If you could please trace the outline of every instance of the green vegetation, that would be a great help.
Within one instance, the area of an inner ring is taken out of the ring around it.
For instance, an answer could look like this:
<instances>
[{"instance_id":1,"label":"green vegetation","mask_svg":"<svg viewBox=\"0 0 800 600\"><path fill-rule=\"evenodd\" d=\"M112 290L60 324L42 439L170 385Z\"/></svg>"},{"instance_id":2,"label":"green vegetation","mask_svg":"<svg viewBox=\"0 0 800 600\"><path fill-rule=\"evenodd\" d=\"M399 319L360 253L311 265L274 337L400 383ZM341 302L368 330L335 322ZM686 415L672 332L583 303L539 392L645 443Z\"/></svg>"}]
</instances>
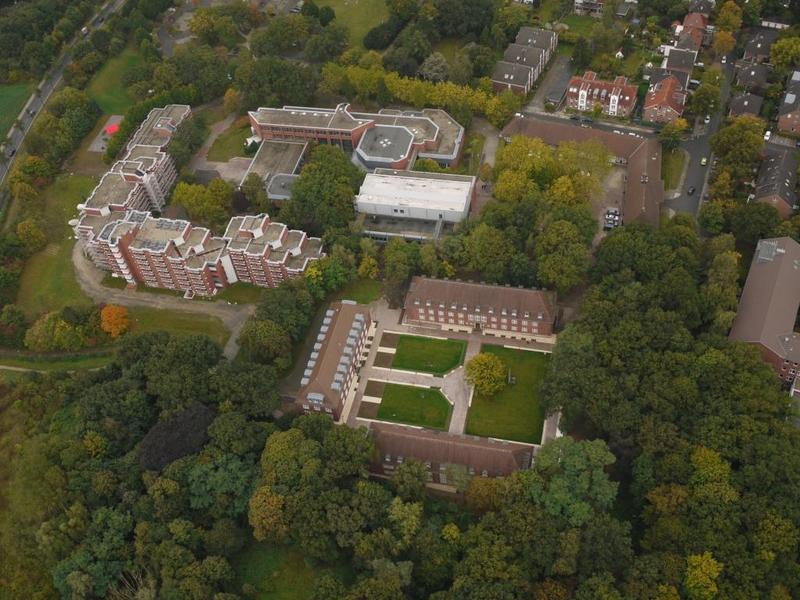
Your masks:
<instances>
[{"instance_id":1,"label":"green vegetation","mask_svg":"<svg viewBox=\"0 0 800 600\"><path fill-rule=\"evenodd\" d=\"M64 174L57 177L53 184L43 191L45 206L45 232L49 243L45 248L31 257L26 263L21 277L17 303L30 318L45 312L59 309L69 305L89 304L88 300L81 290L75 278L71 257L73 242L70 238L73 233L67 221L74 217L76 205L87 197L95 185L95 180L91 177Z\"/></svg>"},{"instance_id":2,"label":"green vegetation","mask_svg":"<svg viewBox=\"0 0 800 600\"><path fill-rule=\"evenodd\" d=\"M683 171L686 160L686 153L681 150L675 150L671 152L664 152L662 155L662 162L661 175L665 185L665 190L672 190L677 188L680 183L680 179Z\"/></svg>"},{"instance_id":3,"label":"green vegetation","mask_svg":"<svg viewBox=\"0 0 800 600\"><path fill-rule=\"evenodd\" d=\"M398 342L392 367L411 371L426 372L441 375L456 367L462 363L467 343L461 340L439 339L417 336L401 335Z\"/></svg>"},{"instance_id":4,"label":"green vegetation","mask_svg":"<svg viewBox=\"0 0 800 600\"><path fill-rule=\"evenodd\" d=\"M440 52L448 61L450 64L454 60L459 51L464 45L464 41L456 38L450 38L446 39L442 39L433 46L433 52Z\"/></svg>"},{"instance_id":5,"label":"green vegetation","mask_svg":"<svg viewBox=\"0 0 800 600\"><path fill-rule=\"evenodd\" d=\"M386 383L377 417L383 420L443 430L447 429L452 408L450 404L440 391L435 389Z\"/></svg>"},{"instance_id":6,"label":"green vegetation","mask_svg":"<svg viewBox=\"0 0 800 600\"><path fill-rule=\"evenodd\" d=\"M369 279L356 279L340 290L333 294L330 300L340 300L345 299L354 301L363 304L368 304L380 298L382 289L382 285L381 281Z\"/></svg>"},{"instance_id":7,"label":"green vegetation","mask_svg":"<svg viewBox=\"0 0 800 600\"><path fill-rule=\"evenodd\" d=\"M590 16L587 16L574 14L570 14L561 21L569 27L569 31L585 37L590 35L594 25L599 21Z\"/></svg>"},{"instance_id":8,"label":"green vegetation","mask_svg":"<svg viewBox=\"0 0 800 600\"><path fill-rule=\"evenodd\" d=\"M257 303L261 300L263 289L252 284L240 282L234 284L218 294L216 297L217 300L225 301L237 304L253 304Z\"/></svg>"},{"instance_id":9,"label":"green vegetation","mask_svg":"<svg viewBox=\"0 0 800 600\"><path fill-rule=\"evenodd\" d=\"M238 588L245 584L254 585L258 594L252 597L256 600L305 600L312 596L315 580L323 575L330 574L347 579L353 576L347 567L313 567L306 562L301 551L293 546L277 546L262 542L254 542L231 560Z\"/></svg>"},{"instance_id":10,"label":"green vegetation","mask_svg":"<svg viewBox=\"0 0 800 600\"><path fill-rule=\"evenodd\" d=\"M367 32L387 18L388 12L384 0L324 0L318 3L320 7L329 6L334 9L337 23L345 25L348 29L350 34L350 45L360 47Z\"/></svg>"},{"instance_id":11,"label":"green vegetation","mask_svg":"<svg viewBox=\"0 0 800 600\"><path fill-rule=\"evenodd\" d=\"M4 354L0 354L0 367L14 367L42 371L62 371L98 368L107 365L112 359L112 353L108 351L93 351L84 355L78 354L68 355L61 357L57 355L26 356L21 354L17 356L11 356Z\"/></svg>"},{"instance_id":12,"label":"green vegetation","mask_svg":"<svg viewBox=\"0 0 800 600\"><path fill-rule=\"evenodd\" d=\"M27 100L34 87L31 83L14 84L0 85L0 138L4 139L8 131L14 123Z\"/></svg>"},{"instance_id":13,"label":"green vegetation","mask_svg":"<svg viewBox=\"0 0 800 600\"><path fill-rule=\"evenodd\" d=\"M131 48L126 48L121 54L108 60L92 80L87 88L88 94L100 107L104 114L122 114L134 104L135 100L130 97L123 83L123 77L129 70L142 64L145 60L138 50Z\"/></svg>"},{"instance_id":14,"label":"green vegetation","mask_svg":"<svg viewBox=\"0 0 800 600\"><path fill-rule=\"evenodd\" d=\"M516 379L516 383L507 385L502 391L491 397L485 397L475 393L469 410L466 427L466 434L498 438L531 443L537 443L541 441L544 413L539 401L538 387L545 373L549 358L546 354L491 345L483 345L480 351L497 355L511 371L511 376Z\"/></svg>"},{"instance_id":15,"label":"green vegetation","mask_svg":"<svg viewBox=\"0 0 800 600\"><path fill-rule=\"evenodd\" d=\"M127 282L125 279L118 277L114 277L110 274L107 274L101 282L103 286L115 289L125 289L127 286Z\"/></svg>"},{"instance_id":16,"label":"green vegetation","mask_svg":"<svg viewBox=\"0 0 800 600\"><path fill-rule=\"evenodd\" d=\"M250 126L247 123L243 124L235 124L217 137L210 149L207 157L209 161L222 162L226 162L232 158L246 156L244 145L247 138L251 135Z\"/></svg>"},{"instance_id":17,"label":"green vegetation","mask_svg":"<svg viewBox=\"0 0 800 600\"><path fill-rule=\"evenodd\" d=\"M167 331L176 336L198 334L205 334L223 347L231 334L220 319L200 314L173 310L141 307L132 307L130 309L131 333L141 333L153 331Z\"/></svg>"}]
</instances>

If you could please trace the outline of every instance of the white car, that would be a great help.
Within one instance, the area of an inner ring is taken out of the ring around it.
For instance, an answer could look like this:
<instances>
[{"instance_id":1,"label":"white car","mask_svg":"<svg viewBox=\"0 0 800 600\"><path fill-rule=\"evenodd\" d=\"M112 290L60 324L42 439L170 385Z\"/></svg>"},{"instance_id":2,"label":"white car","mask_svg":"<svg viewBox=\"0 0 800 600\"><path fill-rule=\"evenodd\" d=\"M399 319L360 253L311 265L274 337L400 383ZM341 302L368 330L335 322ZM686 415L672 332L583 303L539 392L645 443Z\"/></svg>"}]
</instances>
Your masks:
<instances>
[{"instance_id":1,"label":"white car","mask_svg":"<svg viewBox=\"0 0 800 600\"><path fill-rule=\"evenodd\" d=\"M710 115L706 115L704 119L704 123L706 124L710 123L711 118Z\"/></svg>"},{"instance_id":2,"label":"white car","mask_svg":"<svg viewBox=\"0 0 800 600\"><path fill-rule=\"evenodd\" d=\"M727 57L723 55L721 59L721 63L724 64L726 64L727 60Z\"/></svg>"},{"instance_id":3,"label":"white car","mask_svg":"<svg viewBox=\"0 0 800 600\"><path fill-rule=\"evenodd\" d=\"M771 137L771 131L769 130L767 130L764 135L764 141L769 141Z\"/></svg>"}]
</instances>

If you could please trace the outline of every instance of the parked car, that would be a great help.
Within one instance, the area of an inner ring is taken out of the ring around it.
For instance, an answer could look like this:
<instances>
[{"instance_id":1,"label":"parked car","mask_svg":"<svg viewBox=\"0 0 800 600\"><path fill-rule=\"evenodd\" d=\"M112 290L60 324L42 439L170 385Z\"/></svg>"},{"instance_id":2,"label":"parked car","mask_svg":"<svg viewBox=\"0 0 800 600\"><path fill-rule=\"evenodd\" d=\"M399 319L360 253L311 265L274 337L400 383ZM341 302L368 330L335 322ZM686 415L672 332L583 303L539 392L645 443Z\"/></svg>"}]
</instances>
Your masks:
<instances>
[{"instance_id":1,"label":"parked car","mask_svg":"<svg viewBox=\"0 0 800 600\"><path fill-rule=\"evenodd\" d=\"M707 124L709 124L711 119L710 115L706 115L704 119L704 123Z\"/></svg>"},{"instance_id":2,"label":"parked car","mask_svg":"<svg viewBox=\"0 0 800 600\"><path fill-rule=\"evenodd\" d=\"M700 162L700 163L702 166L706 166L708 162L708 159L705 157L703 157Z\"/></svg>"},{"instance_id":3,"label":"parked car","mask_svg":"<svg viewBox=\"0 0 800 600\"><path fill-rule=\"evenodd\" d=\"M764 135L764 141L769 141L771 137L771 131L769 130L767 130Z\"/></svg>"},{"instance_id":4,"label":"parked car","mask_svg":"<svg viewBox=\"0 0 800 600\"><path fill-rule=\"evenodd\" d=\"M726 64L727 60L727 58L724 54L721 59L721 63L724 64Z\"/></svg>"},{"instance_id":5,"label":"parked car","mask_svg":"<svg viewBox=\"0 0 800 600\"><path fill-rule=\"evenodd\" d=\"M687 191L687 195L691 196L692 195L695 193L696 189L694 186L690 186Z\"/></svg>"}]
</instances>

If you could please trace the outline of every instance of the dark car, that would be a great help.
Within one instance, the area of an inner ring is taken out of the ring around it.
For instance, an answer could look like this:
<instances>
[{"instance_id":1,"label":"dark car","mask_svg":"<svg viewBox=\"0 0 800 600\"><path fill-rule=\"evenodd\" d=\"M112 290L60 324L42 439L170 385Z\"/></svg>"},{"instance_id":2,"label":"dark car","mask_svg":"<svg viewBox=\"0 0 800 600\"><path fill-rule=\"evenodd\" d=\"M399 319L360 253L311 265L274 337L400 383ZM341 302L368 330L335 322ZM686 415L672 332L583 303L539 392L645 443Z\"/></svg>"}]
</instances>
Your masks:
<instances>
[{"instance_id":1,"label":"dark car","mask_svg":"<svg viewBox=\"0 0 800 600\"><path fill-rule=\"evenodd\" d=\"M696 190L697 189L693 186L692 186L688 188L687 193L689 196L693 195Z\"/></svg>"}]
</instances>

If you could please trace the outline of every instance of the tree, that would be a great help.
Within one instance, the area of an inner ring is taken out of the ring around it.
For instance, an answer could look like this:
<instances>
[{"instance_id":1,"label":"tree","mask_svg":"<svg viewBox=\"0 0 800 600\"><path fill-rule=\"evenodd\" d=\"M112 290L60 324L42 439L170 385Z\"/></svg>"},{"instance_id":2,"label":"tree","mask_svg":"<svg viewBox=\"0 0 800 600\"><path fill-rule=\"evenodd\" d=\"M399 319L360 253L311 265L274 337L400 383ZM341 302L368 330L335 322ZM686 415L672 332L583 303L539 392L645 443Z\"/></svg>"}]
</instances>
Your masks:
<instances>
[{"instance_id":1,"label":"tree","mask_svg":"<svg viewBox=\"0 0 800 600\"><path fill-rule=\"evenodd\" d=\"M16 229L17 236L29 254L33 254L46 246L47 240L46 236L34 219L26 219L19 222Z\"/></svg>"},{"instance_id":2,"label":"tree","mask_svg":"<svg viewBox=\"0 0 800 600\"><path fill-rule=\"evenodd\" d=\"M276 17L270 20L267 26L252 33L250 40L250 48L254 57L264 57L283 53L295 48L302 47L308 38L309 32L308 19L299 13Z\"/></svg>"},{"instance_id":3,"label":"tree","mask_svg":"<svg viewBox=\"0 0 800 600\"><path fill-rule=\"evenodd\" d=\"M291 352L291 339L285 329L277 323L271 320L263 320L251 318L246 322L241 331L238 340L242 347L242 351L254 362L265 364L274 364L278 370L283 370L289 367Z\"/></svg>"},{"instance_id":4,"label":"tree","mask_svg":"<svg viewBox=\"0 0 800 600\"><path fill-rule=\"evenodd\" d=\"M230 185L217 177L207 186L180 182L175 188L172 195L172 202L183 206L192 220L201 222L215 228L222 228L228 218L232 203L232 189Z\"/></svg>"},{"instance_id":5,"label":"tree","mask_svg":"<svg viewBox=\"0 0 800 600\"><path fill-rule=\"evenodd\" d=\"M726 30L721 29L714 34L713 46L714 53L718 56L723 56L729 54L735 46L735 39L732 33Z\"/></svg>"},{"instance_id":6,"label":"tree","mask_svg":"<svg viewBox=\"0 0 800 600\"><path fill-rule=\"evenodd\" d=\"M305 52L309 60L316 62L322 62L336 58L347 48L349 37L349 31L344 24L333 23L324 28L321 32L310 37L306 45Z\"/></svg>"},{"instance_id":7,"label":"tree","mask_svg":"<svg viewBox=\"0 0 800 600\"><path fill-rule=\"evenodd\" d=\"M688 555L687 562L686 572L684 580L684 587L688 600L713 600L717 595L718 589L716 581L723 569L723 565L715 560L710 552L705 552L701 555Z\"/></svg>"},{"instance_id":8,"label":"tree","mask_svg":"<svg viewBox=\"0 0 800 600\"><path fill-rule=\"evenodd\" d=\"M513 247L511 243L503 232L482 222L470 232L465 241L465 249L467 253L469 267L480 271L485 279L491 282L501 281L505 278L510 259L513 254Z\"/></svg>"},{"instance_id":9,"label":"tree","mask_svg":"<svg viewBox=\"0 0 800 600\"><path fill-rule=\"evenodd\" d=\"M728 0L721 6L714 25L719 29L734 33L741 29L743 10L738 6L734 0Z\"/></svg>"},{"instance_id":10,"label":"tree","mask_svg":"<svg viewBox=\"0 0 800 600\"><path fill-rule=\"evenodd\" d=\"M579 230L574 224L567 221L555 221L549 225L542 235L537 239L535 250L538 268L537 272L540 279L544 284L552 286L561 294L566 293L585 279L590 263L589 251Z\"/></svg>"},{"instance_id":11,"label":"tree","mask_svg":"<svg viewBox=\"0 0 800 600\"><path fill-rule=\"evenodd\" d=\"M241 98L239 93L233 88L228 88L225 93L223 100L223 108L226 113L238 112L239 108L241 104Z\"/></svg>"},{"instance_id":12,"label":"tree","mask_svg":"<svg viewBox=\"0 0 800 600\"><path fill-rule=\"evenodd\" d=\"M465 379L469 384L474 386L476 391L480 394L486 396L493 396L504 389L507 382L508 372L507 366L503 362L497 355L486 352L481 352L467 362Z\"/></svg>"},{"instance_id":13,"label":"tree","mask_svg":"<svg viewBox=\"0 0 800 600\"><path fill-rule=\"evenodd\" d=\"M712 200L704 203L698 216L698 222L704 230L712 234L717 234L722 233L726 223L725 214L723 204Z\"/></svg>"},{"instance_id":14,"label":"tree","mask_svg":"<svg viewBox=\"0 0 800 600\"><path fill-rule=\"evenodd\" d=\"M397 493L400 498L406 502L419 502L424 500L426 484L429 478L429 474L425 465L420 461L413 459L408 459L398 466L395 471L392 479Z\"/></svg>"},{"instance_id":15,"label":"tree","mask_svg":"<svg viewBox=\"0 0 800 600\"><path fill-rule=\"evenodd\" d=\"M794 36L792 37L786 37L776 40L770 48L770 62L778 69L785 72L800 65L800 36Z\"/></svg>"},{"instance_id":16,"label":"tree","mask_svg":"<svg viewBox=\"0 0 800 600\"><path fill-rule=\"evenodd\" d=\"M665 151L673 151L678 147L685 133L688 129L688 122L682 118L675 119L676 120L666 124L661 130L658 135L663 147Z\"/></svg>"},{"instance_id":17,"label":"tree","mask_svg":"<svg viewBox=\"0 0 800 600\"><path fill-rule=\"evenodd\" d=\"M718 109L720 102L720 90L719 86L707 83L701 83L695 91L692 97L692 108L695 113L700 114L711 114Z\"/></svg>"},{"instance_id":18,"label":"tree","mask_svg":"<svg viewBox=\"0 0 800 600\"><path fill-rule=\"evenodd\" d=\"M82 329L65 321L60 312L52 312L44 315L35 322L25 334L24 343L27 348L39 352L66 351L74 351L83 347L86 343L86 337Z\"/></svg>"},{"instance_id":19,"label":"tree","mask_svg":"<svg viewBox=\"0 0 800 600\"><path fill-rule=\"evenodd\" d=\"M427 57L418 70L418 74L423 78L430 81L439 82L447 80L450 68L446 58L439 52L433 52Z\"/></svg>"},{"instance_id":20,"label":"tree","mask_svg":"<svg viewBox=\"0 0 800 600\"><path fill-rule=\"evenodd\" d=\"M763 146L764 122L756 116L745 115L731 120L729 125L719 130L711 139L711 149L719 159L721 167L727 170L733 178L746 178L750 173L752 167L758 158Z\"/></svg>"},{"instance_id":21,"label":"tree","mask_svg":"<svg viewBox=\"0 0 800 600\"><path fill-rule=\"evenodd\" d=\"M105 305L100 313L101 319L101 328L113 338L116 338L126 332L129 326L128 309L123 306L112 304Z\"/></svg>"}]
</instances>

